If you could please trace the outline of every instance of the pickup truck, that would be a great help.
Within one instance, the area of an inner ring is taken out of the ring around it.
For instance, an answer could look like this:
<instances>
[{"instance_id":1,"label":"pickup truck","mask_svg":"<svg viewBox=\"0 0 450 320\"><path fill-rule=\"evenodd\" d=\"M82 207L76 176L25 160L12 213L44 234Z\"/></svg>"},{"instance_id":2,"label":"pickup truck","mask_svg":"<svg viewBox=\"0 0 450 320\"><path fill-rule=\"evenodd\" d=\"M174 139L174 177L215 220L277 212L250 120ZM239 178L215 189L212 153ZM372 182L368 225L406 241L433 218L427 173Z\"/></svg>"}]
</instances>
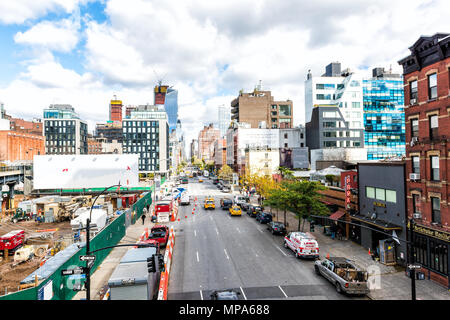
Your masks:
<instances>
[{"instance_id":1,"label":"pickup truck","mask_svg":"<svg viewBox=\"0 0 450 320\"><path fill-rule=\"evenodd\" d=\"M155 240L159 243L160 247L165 247L167 243L169 234L169 228L165 225L155 225L151 230L149 236L148 235L148 240Z\"/></svg>"},{"instance_id":2,"label":"pickup truck","mask_svg":"<svg viewBox=\"0 0 450 320\"><path fill-rule=\"evenodd\" d=\"M286 236L284 238L284 246L290 249L295 252L296 258L302 257L303 258L319 258L319 246L317 242L311 234L300 232L291 232Z\"/></svg>"},{"instance_id":3,"label":"pickup truck","mask_svg":"<svg viewBox=\"0 0 450 320\"><path fill-rule=\"evenodd\" d=\"M367 282L368 274L365 270L360 270L348 259L341 257L331 257L323 260L316 260L314 266L315 272L319 275L321 275L333 284L334 284L338 293L365 295L370 292Z\"/></svg>"}]
</instances>

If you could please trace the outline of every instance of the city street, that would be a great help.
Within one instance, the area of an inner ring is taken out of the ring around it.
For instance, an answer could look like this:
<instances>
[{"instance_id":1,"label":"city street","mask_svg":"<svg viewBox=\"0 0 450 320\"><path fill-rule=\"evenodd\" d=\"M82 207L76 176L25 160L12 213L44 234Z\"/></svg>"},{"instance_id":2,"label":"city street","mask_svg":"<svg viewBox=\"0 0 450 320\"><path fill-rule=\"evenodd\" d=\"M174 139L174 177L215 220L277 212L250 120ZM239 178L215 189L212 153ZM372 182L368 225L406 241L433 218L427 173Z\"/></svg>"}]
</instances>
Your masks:
<instances>
[{"instance_id":1,"label":"city street","mask_svg":"<svg viewBox=\"0 0 450 320\"><path fill-rule=\"evenodd\" d=\"M271 235L264 224L260 224L243 212L241 216L230 217L227 210L220 209L220 197L232 197L232 193L221 193L209 178L200 184L196 178L189 180L188 191L193 200L196 195L198 205L193 215L192 210L194 201L188 206L180 206L178 216L181 220L173 223L176 231L176 241L169 284L168 300L209 300L211 291L223 289L234 289L241 293L239 299L368 299L364 297L349 297L337 293L333 285L323 278L314 273L312 260L297 260L292 251L283 247L283 237ZM215 198L216 210L204 210L202 205L206 195L211 195Z\"/></svg>"}]
</instances>

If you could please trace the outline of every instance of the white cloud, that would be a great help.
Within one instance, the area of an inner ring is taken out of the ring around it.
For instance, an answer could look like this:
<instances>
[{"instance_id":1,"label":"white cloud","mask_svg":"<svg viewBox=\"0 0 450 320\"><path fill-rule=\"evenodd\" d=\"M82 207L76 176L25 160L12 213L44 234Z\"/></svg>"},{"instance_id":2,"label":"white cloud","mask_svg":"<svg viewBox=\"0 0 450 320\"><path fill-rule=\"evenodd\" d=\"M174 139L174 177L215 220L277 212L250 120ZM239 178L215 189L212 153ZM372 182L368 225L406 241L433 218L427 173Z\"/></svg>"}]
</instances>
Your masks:
<instances>
[{"instance_id":1,"label":"white cloud","mask_svg":"<svg viewBox=\"0 0 450 320\"><path fill-rule=\"evenodd\" d=\"M14 37L14 41L20 44L41 47L54 51L69 52L75 48L79 40L79 36L78 31L80 27L80 22L75 19L65 19L58 21L44 21L35 25L25 32L18 32Z\"/></svg>"},{"instance_id":2,"label":"white cloud","mask_svg":"<svg viewBox=\"0 0 450 320\"><path fill-rule=\"evenodd\" d=\"M59 12L71 13L79 7L79 5L85 4L94 0L16 0L5 0L0 2L0 22L6 24L21 24L28 20L36 19L45 15L50 12Z\"/></svg>"},{"instance_id":3,"label":"white cloud","mask_svg":"<svg viewBox=\"0 0 450 320\"><path fill-rule=\"evenodd\" d=\"M292 99L294 106L294 120L296 124L302 123L304 116L304 81L309 68L315 76L323 74L325 66L332 61L340 61L343 68L349 67L370 77L372 67L392 67L397 73L402 71L397 61L410 53L408 49L421 35L431 35L437 32L448 32L449 5L443 0L412 0L407 2L386 0L370 0L363 2L355 0L324 0L317 2L237 0L223 1L219 3L198 0L180 1L108 0L104 14L110 19L103 24L89 19L82 31L61 22L42 22L17 35L15 40L22 44L44 47L43 51L27 63L27 69L18 79L0 91L1 99L15 110L29 111L31 105L41 116L41 110L55 99L71 104L93 122L107 120L108 102L114 93L126 104L144 104L153 101L153 87L160 78L179 91L179 114L184 130L188 134L187 145L205 124L217 121L217 107L222 104L229 106L241 88L248 92L261 80L263 87L271 90L275 100ZM77 32L81 32L86 41L83 54L86 72L81 73L65 68L55 59L50 51L61 51L65 48L74 48L80 36ZM68 12L76 11L77 0L67 2L44 0L41 5L31 3L29 7L34 13L17 15L34 17L41 11L59 9ZM0 21L5 22L10 12L20 12L19 7L25 10L24 1L11 1L9 7L0 4ZM41 38L40 34L55 34L54 38Z\"/></svg>"}]
</instances>

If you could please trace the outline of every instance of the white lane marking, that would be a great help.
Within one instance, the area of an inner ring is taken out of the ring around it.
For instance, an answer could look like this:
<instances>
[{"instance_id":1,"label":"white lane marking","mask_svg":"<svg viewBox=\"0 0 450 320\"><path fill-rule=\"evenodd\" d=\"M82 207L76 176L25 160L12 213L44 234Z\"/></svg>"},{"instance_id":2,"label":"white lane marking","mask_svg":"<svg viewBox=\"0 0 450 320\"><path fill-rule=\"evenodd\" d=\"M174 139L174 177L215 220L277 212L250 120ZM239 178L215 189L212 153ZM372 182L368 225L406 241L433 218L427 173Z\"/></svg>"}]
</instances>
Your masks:
<instances>
[{"instance_id":1,"label":"white lane marking","mask_svg":"<svg viewBox=\"0 0 450 320\"><path fill-rule=\"evenodd\" d=\"M247 298L241 286L240 289L243 295L245 300L247 300Z\"/></svg>"},{"instance_id":2,"label":"white lane marking","mask_svg":"<svg viewBox=\"0 0 450 320\"><path fill-rule=\"evenodd\" d=\"M279 288L286 298L288 298L288 296L287 295L281 287L282 286L278 286Z\"/></svg>"},{"instance_id":3,"label":"white lane marking","mask_svg":"<svg viewBox=\"0 0 450 320\"><path fill-rule=\"evenodd\" d=\"M228 260L229 259L230 259L227 253L226 249L224 249L225 254Z\"/></svg>"},{"instance_id":4,"label":"white lane marking","mask_svg":"<svg viewBox=\"0 0 450 320\"><path fill-rule=\"evenodd\" d=\"M196 252L197 262L199 262L199 258L198 251Z\"/></svg>"},{"instance_id":5,"label":"white lane marking","mask_svg":"<svg viewBox=\"0 0 450 320\"><path fill-rule=\"evenodd\" d=\"M241 232L237 226L236 228L239 233L241 233Z\"/></svg>"},{"instance_id":6,"label":"white lane marking","mask_svg":"<svg viewBox=\"0 0 450 320\"><path fill-rule=\"evenodd\" d=\"M202 301L203 299L203 297L202 290L200 290L200 295Z\"/></svg>"},{"instance_id":7,"label":"white lane marking","mask_svg":"<svg viewBox=\"0 0 450 320\"><path fill-rule=\"evenodd\" d=\"M288 255L277 246L273 246L276 248L282 253L284 253L282 254L286 256Z\"/></svg>"},{"instance_id":8,"label":"white lane marking","mask_svg":"<svg viewBox=\"0 0 450 320\"><path fill-rule=\"evenodd\" d=\"M216 228L215 227L216 234L219 235L218 229Z\"/></svg>"},{"instance_id":9,"label":"white lane marking","mask_svg":"<svg viewBox=\"0 0 450 320\"><path fill-rule=\"evenodd\" d=\"M209 216L210 220L213 220L212 216Z\"/></svg>"},{"instance_id":10,"label":"white lane marking","mask_svg":"<svg viewBox=\"0 0 450 320\"><path fill-rule=\"evenodd\" d=\"M195 238L197 236L196 231L195 229L194 232Z\"/></svg>"},{"instance_id":11,"label":"white lane marking","mask_svg":"<svg viewBox=\"0 0 450 320\"><path fill-rule=\"evenodd\" d=\"M257 227L255 227L259 230L257 231L260 231L262 234L264 231Z\"/></svg>"}]
</instances>

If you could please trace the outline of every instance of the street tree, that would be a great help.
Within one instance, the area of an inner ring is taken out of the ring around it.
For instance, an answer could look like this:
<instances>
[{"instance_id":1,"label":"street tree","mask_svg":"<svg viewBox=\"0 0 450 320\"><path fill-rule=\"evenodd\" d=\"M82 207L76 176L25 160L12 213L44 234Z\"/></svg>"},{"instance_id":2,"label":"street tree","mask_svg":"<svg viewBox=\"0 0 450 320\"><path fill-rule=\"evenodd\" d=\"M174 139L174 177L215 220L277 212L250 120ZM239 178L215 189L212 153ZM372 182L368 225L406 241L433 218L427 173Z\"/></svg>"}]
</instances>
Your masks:
<instances>
[{"instance_id":1,"label":"street tree","mask_svg":"<svg viewBox=\"0 0 450 320\"><path fill-rule=\"evenodd\" d=\"M287 168L283 166L278 166L277 168L277 172L280 174L283 179L292 179L294 178L293 173L293 171L288 168Z\"/></svg>"},{"instance_id":2,"label":"street tree","mask_svg":"<svg viewBox=\"0 0 450 320\"><path fill-rule=\"evenodd\" d=\"M233 177L233 170L226 164L222 166L219 171L218 174L219 179L221 179L225 181L231 182Z\"/></svg>"},{"instance_id":3,"label":"street tree","mask_svg":"<svg viewBox=\"0 0 450 320\"><path fill-rule=\"evenodd\" d=\"M329 214L329 209L320 200L321 196L318 191L327 189L326 187L315 181L309 181L301 180L299 181L288 181L282 182L282 187L285 191L288 209L296 215L299 221L298 226L298 231L304 227L305 220L309 218L311 214L318 215L325 215Z\"/></svg>"}]
</instances>

